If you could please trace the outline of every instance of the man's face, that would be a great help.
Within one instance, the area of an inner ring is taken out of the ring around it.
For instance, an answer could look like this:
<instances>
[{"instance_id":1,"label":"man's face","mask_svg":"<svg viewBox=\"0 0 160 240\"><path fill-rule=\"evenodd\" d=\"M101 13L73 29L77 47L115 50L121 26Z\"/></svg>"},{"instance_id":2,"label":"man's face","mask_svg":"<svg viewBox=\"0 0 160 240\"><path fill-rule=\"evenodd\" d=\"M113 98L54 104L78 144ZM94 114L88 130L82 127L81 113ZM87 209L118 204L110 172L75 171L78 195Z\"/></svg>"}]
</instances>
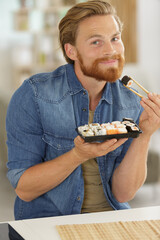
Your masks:
<instances>
[{"instance_id":1,"label":"man's face","mask_svg":"<svg viewBox=\"0 0 160 240\"><path fill-rule=\"evenodd\" d=\"M121 34L119 30L119 27L115 19L111 14L106 16L94 16L86 19L80 23L78 30L76 42L77 60L75 60L75 64L77 64L84 75L90 77L94 78L100 81L104 80L108 82L113 82L117 80L121 75L123 69L124 61L124 47L121 38Z\"/></svg>"}]
</instances>

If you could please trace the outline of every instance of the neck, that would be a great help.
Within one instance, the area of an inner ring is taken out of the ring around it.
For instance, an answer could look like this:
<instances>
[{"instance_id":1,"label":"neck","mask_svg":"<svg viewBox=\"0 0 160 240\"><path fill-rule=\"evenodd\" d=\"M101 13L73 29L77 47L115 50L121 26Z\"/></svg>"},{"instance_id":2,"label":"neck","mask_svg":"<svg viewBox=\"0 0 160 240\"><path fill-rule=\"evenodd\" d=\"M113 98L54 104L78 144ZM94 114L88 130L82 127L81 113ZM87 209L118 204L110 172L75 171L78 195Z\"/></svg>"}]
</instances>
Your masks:
<instances>
[{"instance_id":1,"label":"neck","mask_svg":"<svg viewBox=\"0 0 160 240\"><path fill-rule=\"evenodd\" d=\"M81 83L84 88L88 91L89 97L90 103L89 101L89 106L90 110L94 111L98 104L102 96L103 90L106 84L106 81L98 81L95 79L84 75L81 70L80 67L75 64L75 72L78 79Z\"/></svg>"}]
</instances>

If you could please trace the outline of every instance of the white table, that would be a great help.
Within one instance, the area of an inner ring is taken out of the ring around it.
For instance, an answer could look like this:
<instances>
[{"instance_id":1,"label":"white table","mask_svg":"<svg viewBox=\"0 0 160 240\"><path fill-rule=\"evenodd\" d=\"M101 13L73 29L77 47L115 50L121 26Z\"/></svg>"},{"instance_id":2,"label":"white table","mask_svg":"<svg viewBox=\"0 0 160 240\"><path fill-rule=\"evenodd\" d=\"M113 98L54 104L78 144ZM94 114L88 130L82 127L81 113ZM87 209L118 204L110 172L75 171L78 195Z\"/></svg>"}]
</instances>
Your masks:
<instances>
[{"instance_id":1,"label":"white table","mask_svg":"<svg viewBox=\"0 0 160 240\"><path fill-rule=\"evenodd\" d=\"M105 212L74 215L63 216L57 217L44 218L27 220L15 221L9 222L10 225L26 240L48 240L52 239L56 240L60 240L60 237L56 229L55 225L72 224L97 223L109 222L124 221L147 220L160 220L160 206L153 206L155 207L138 208L136 209L122 210Z\"/></svg>"}]
</instances>

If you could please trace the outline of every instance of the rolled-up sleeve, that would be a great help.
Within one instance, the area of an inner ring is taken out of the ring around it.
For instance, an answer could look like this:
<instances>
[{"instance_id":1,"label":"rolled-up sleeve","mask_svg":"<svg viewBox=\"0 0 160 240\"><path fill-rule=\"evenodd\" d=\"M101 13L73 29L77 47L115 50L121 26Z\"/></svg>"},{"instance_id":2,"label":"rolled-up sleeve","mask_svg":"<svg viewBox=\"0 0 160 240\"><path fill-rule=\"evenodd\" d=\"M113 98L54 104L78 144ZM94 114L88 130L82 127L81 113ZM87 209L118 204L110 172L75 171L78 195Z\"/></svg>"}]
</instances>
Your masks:
<instances>
[{"instance_id":1,"label":"rolled-up sleeve","mask_svg":"<svg viewBox=\"0 0 160 240\"><path fill-rule=\"evenodd\" d=\"M7 136L8 156L8 161L7 165L8 169L8 173L7 175L9 180L15 189L20 178L24 171L30 167L39 163L43 162L45 157L45 144L42 139L43 133L43 128L40 119L38 108L38 104L36 102L36 98L33 89L28 79L22 85L14 94L9 104L7 112L6 123Z\"/></svg>"}]
</instances>

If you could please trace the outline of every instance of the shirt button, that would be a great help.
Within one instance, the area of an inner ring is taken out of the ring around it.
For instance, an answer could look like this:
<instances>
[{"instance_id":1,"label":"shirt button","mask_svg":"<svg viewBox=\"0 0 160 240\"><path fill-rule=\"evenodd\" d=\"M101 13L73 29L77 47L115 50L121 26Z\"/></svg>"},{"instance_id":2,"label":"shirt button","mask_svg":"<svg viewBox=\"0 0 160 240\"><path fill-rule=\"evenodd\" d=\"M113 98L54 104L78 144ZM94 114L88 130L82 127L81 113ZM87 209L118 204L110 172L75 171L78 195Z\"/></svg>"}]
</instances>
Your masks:
<instances>
[{"instance_id":1,"label":"shirt button","mask_svg":"<svg viewBox=\"0 0 160 240\"><path fill-rule=\"evenodd\" d=\"M77 201L80 201L81 199L79 195L77 198Z\"/></svg>"},{"instance_id":2,"label":"shirt button","mask_svg":"<svg viewBox=\"0 0 160 240\"><path fill-rule=\"evenodd\" d=\"M83 95L86 95L86 92L84 90Z\"/></svg>"},{"instance_id":3,"label":"shirt button","mask_svg":"<svg viewBox=\"0 0 160 240\"><path fill-rule=\"evenodd\" d=\"M86 112L86 108L82 108L82 111L85 112Z\"/></svg>"}]
</instances>

